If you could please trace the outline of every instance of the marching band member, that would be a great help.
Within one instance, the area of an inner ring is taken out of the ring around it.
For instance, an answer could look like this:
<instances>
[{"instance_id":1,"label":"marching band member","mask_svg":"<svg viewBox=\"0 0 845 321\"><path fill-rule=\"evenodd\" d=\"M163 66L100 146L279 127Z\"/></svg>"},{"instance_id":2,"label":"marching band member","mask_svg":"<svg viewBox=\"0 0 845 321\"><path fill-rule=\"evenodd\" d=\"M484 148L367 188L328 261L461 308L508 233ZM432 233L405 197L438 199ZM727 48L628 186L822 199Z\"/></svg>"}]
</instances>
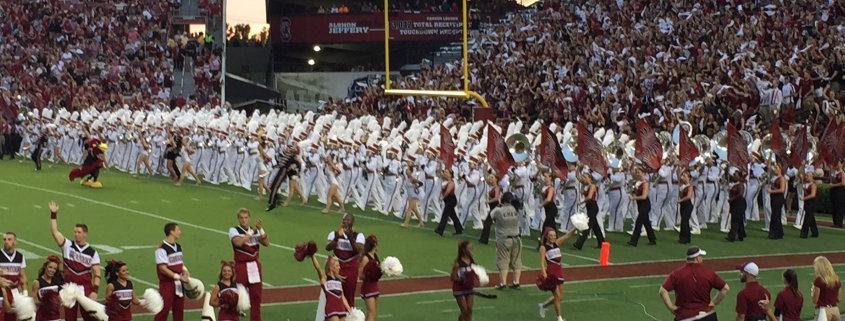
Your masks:
<instances>
[{"instance_id":1,"label":"marching band member","mask_svg":"<svg viewBox=\"0 0 845 321\"><path fill-rule=\"evenodd\" d=\"M782 239L784 234L783 229L782 220L784 200L784 195L786 191L786 180L781 173L781 166L778 164L770 164L772 163L766 165L771 169L771 177L770 182L766 182L765 186L767 187L764 193L769 194L769 210L771 213L770 220L768 216L766 221L769 221L768 232L769 239Z\"/></svg>"},{"instance_id":2,"label":"marching band member","mask_svg":"<svg viewBox=\"0 0 845 321\"><path fill-rule=\"evenodd\" d=\"M462 206L461 207L460 219L461 225L465 227L468 219L472 219L474 229L483 229L483 224L478 218L478 211L481 187L480 184L483 183L482 176L478 167L479 157L477 153L469 158L468 168L469 170L465 175L465 186Z\"/></svg>"},{"instance_id":3,"label":"marching band member","mask_svg":"<svg viewBox=\"0 0 845 321\"><path fill-rule=\"evenodd\" d=\"M442 205L439 199L440 193L440 185L437 179L437 169L438 165L437 150L430 145L428 149L426 149L424 161L424 168L423 170L425 179L422 197L422 201L421 208L424 221L428 221L428 213L434 213L431 217L432 221L439 222L439 215L442 210L441 207ZM439 146L439 135L437 139L436 146Z\"/></svg>"},{"instance_id":4,"label":"marching band member","mask_svg":"<svg viewBox=\"0 0 845 321\"><path fill-rule=\"evenodd\" d=\"M197 116L196 121L199 124L195 127L192 135L185 135L190 137L192 145L192 149L194 149L194 153L190 154L190 159L195 168L196 172L200 174L206 173L204 176L209 176L203 166L203 158L208 156L206 145L206 138L203 125L204 120Z\"/></svg>"},{"instance_id":5,"label":"marching band member","mask_svg":"<svg viewBox=\"0 0 845 321\"><path fill-rule=\"evenodd\" d=\"M302 190L303 194L308 198L313 192L314 185L317 179L318 167L320 163L320 154L318 153L317 146L318 146L316 141L312 141L310 148L305 154L304 161L305 164L303 173Z\"/></svg>"},{"instance_id":6,"label":"marching band member","mask_svg":"<svg viewBox=\"0 0 845 321\"><path fill-rule=\"evenodd\" d=\"M340 194L339 187L338 177L342 172L341 168L335 164L334 156L330 154L326 159L326 163L324 168L326 177L328 178L328 183L329 185L326 196L325 208L321 212L324 214L328 214L332 204L336 200L339 204L339 209L341 213L345 213L344 204Z\"/></svg>"},{"instance_id":7,"label":"marching band member","mask_svg":"<svg viewBox=\"0 0 845 321\"><path fill-rule=\"evenodd\" d=\"M651 205L651 199L649 198L650 190L650 184L645 178L643 169L639 167L634 167L632 174L632 178L637 181L635 189L636 194L629 195L629 199L636 201L636 207L638 212L632 233L631 239L626 244L636 247L641 234L642 229L644 228L649 241L648 245L656 245L656 238L650 221Z\"/></svg>"},{"instance_id":8,"label":"marching band member","mask_svg":"<svg viewBox=\"0 0 845 321\"><path fill-rule=\"evenodd\" d=\"M110 321L132 321L131 305L140 305L140 301L135 294L132 281L128 279L129 275L129 271L127 266L124 262L112 260L108 264L105 270L107 281L106 294L105 292L106 301L115 300L117 306L106 304L107 313Z\"/></svg>"},{"instance_id":9,"label":"marching band member","mask_svg":"<svg viewBox=\"0 0 845 321\"><path fill-rule=\"evenodd\" d=\"M660 167L655 174L657 182L653 187L653 191L649 193L650 195L651 209L650 220L653 228L656 232L660 230L660 222L663 221L667 229L671 229L675 226L673 221L675 215L673 211L668 217L667 203L669 190L669 185L671 181L671 177L673 170L668 164L668 158L664 158Z\"/></svg>"},{"instance_id":10,"label":"marching band member","mask_svg":"<svg viewBox=\"0 0 845 321\"><path fill-rule=\"evenodd\" d=\"M804 203L804 216L800 234L800 238L808 238L808 231L814 239L819 236L819 232L815 218L815 212L818 203L817 198L817 186L812 171L802 171L799 172L801 185L800 188L802 188L804 192L801 199Z\"/></svg>"},{"instance_id":11,"label":"marching band member","mask_svg":"<svg viewBox=\"0 0 845 321\"><path fill-rule=\"evenodd\" d=\"M367 145L368 145L364 173L361 178L364 182L362 192L356 196L356 206L364 212L371 198L374 204L373 210L378 210L383 206L384 198L384 192L383 187L380 181L380 170L384 167L381 156L377 154L377 150L378 146L375 142L377 138L375 134L371 134L368 139Z\"/></svg>"},{"instance_id":12,"label":"marching band member","mask_svg":"<svg viewBox=\"0 0 845 321\"><path fill-rule=\"evenodd\" d=\"M211 170L210 183L213 185L218 185L221 181L221 176L228 181L234 180L235 176L232 172L231 168L227 166L228 154L230 143L227 139L225 127L228 123L224 121L217 121L217 136L214 138L212 143L213 147L212 151L216 156L212 165Z\"/></svg>"},{"instance_id":13,"label":"marching band member","mask_svg":"<svg viewBox=\"0 0 845 321\"><path fill-rule=\"evenodd\" d=\"M264 132L263 130L259 133L258 128L259 124L256 122L250 122L249 127L250 135L249 139L246 143L246 150L248 155L244 165L241 169L241 177L240 186L250 191L254 180L255 180L257 175L259 179L259 184L263 185L262 180L267 171L264 160L266 159L266 155L263 155L263 146L265 143L263 137ZM260 192L263 186L259 186L259 190Z\"/></svg>"},{"instance_id":14,"label":"marching band member","mask_svg":"<svg viewBox=\"0 0 845 321\"><path fill-rule=\"evenodd\" d=\"M691 224L692 218L694 189L690 182L691 176L689 171L685 171L681 173L679 183L681 184L678 189L678 198L676 202L679 206L680 214L680 231L678 243L687 244L691 242Z\"/></svg>"},{"instance_id":15,"label":"marching band member","mask_svg":"<svg viewBox=\"0 0 845 321\"><path fill-rule=\"evenodd\" d=\"M166 166L162 167L162 162L164 154L165 148L165 143L166 135L162 126L158 121L155 121L155 132L152 136L152 153L151 157L152 162L151 164L154 170L154 173L167 175Z\"/></svg>"},{"instance_id":16,"label":"marching band member","mask_svg":"<svg viewBox=\"0 0 845 321\"><path fill-rule=\"evenodd\" d=\"M727 161L720 158L718 162L719 176L718 181L718 200L716 208L720 216L720 231L724 233L729 233L731 224L730 221L731 217L730 213L730 202L728 201L731 183L727 168Z\"/></svg>"},{"instance_id":17,"label":"marching band member","mask_svg":"<svg viewBox=\"0 0 845 321\"><path fill-rule=\"evenodd\" d=\"M340 159L342 170L342 179L341 177L342 184L340 190L341 203L345 203L351 194L358 180L358 174L361 169L357 166L358 160L358 155L351 146L351 141L341 150Z\"/></svg>"},{"instance_id":18,"label":"marching band member","mask_svg":"<svg viewBox=\"0 0 845 321\"><path fill-rule=\"evenodd\" d=\"M605 188L604 178L603 175L595 171L590 171L592 182L592 184L596 186L597 191L596 196L596 200L598 208L596 219L598 225L602 235L606 235L604 225L604 221L608 214L608 203L607 192ZM592 238L597 237L594 235L589 236ZM584 202L583 205L587 205Z\"/></svg>"},{"instance_id":19,"label":"marching band member","mask_svg":"<svg viewBox=\"0 0 845 321\"><path fill-rule=\"evenodd\" d=\"M746 195L744 196L747 203L744 215L746 219L754 221L759 221L760 217L759 209L757 200L760 190L760 185L759 178L763 175L764 171L763 164L758 161L755 156L749 164L749 171L747 185Z\"/></svg>"},{"instance_id":20,"label":"marching band member","mask_svg":"<svg viewBox=\"0 0 845 321\"><path fill-rule=\"evenodd\" d=\"M274 127L269 127L266 135L259 146L259 152L261 157L260 161L263 166L263 175L260 167L259 166L258 179L258 194L257 199L260 200L262 196L263 191L271 192L269 186L273 183L269 180L273 179L270 173L270 169L276 168L276 142L277 138Z\"/></svg>"},{"instance_id":21,"label":"marching band member","mask_svg":"<svg viewBox=\"0 0 845 321\"><path fill-rule=\"evenodd\" d=\"M575 214L576 210L577 192L576 186L577 180L576 164L571 162L568 163L569 171L563 185L563 202L562 207L559 211L559 220L561 225L560 230L564 232L572 230L574 228L569 220L571 216Z\"/></svg>"},{"instance_id":22,"label":"marching band member","mask_svg":"<svg viewBox=\"0 0 845 321\"><path fill-rule=\"evenodd\" d=\"M690 226L691 230L696 229L706 229L709 217L702 217L703 214L710 214L699 210L704 206L705 206L704 201L706 197L705 187L706 179L706 173L707 169L705 165L698 164L686 171L690 176L689 184L693 187L692 205L693 211L690 218L696 217L695 224L691 221ZM680 195L682 196L684 192L680 191Z\"/></svg>"},{"instance_id":23,"label":"marching band member","mask_svg":"<svg viewBox=\"0 0 845 321\"><path fill-rule=\"evenodd\" d=\"M209 305L219 309L217 317L217 321L239 321L240 315L237 306L230 306L227 304L221 302L220 298L230 291L237 293L237 284L235 280L234 262L230 262L222 261L217 284L215 284L211 292L211 297L209 301Z\"/></svg>"},{"instance_id":24,"label":"marching band member","mask_svg":"<svg viewBox=\"0 0 845 321\"><path fill-rule=\"evenodd\" d=\"M449 168L441 171L441 178L444 183L441 189L441 193L440 200L444 202L443 212L440 217L440 222L434 232L442 236L444 232L448 220L451 220L454 225L455 231L455 235L459 235L462 234L463 229L456 212L457 200L455 192L455 182L453 181L452 172Z\"/></svg>"},{"instance_id":25,"label":"marching band member","mask_svg":"<svg viewBox=\"0 0 845 321\"><path fill-rule=\"evenodd\" d=\"M365 239L364 235L354 230L354 217L350 214L344 214L341 224L336 231L332 231L328 235L326 246L326 251L332 251L339 264L338 274L341 277L343 296L350 307L354 307L354 301L358 278L359 256L364 251ZM327 301L327 307L330 306ZM327 300L330 297L326 296Z\"/></svg>"},{"instance_id":26,"label":"marching band member","mask_svg":"<svg viewBox=\"0 0 845 321\"><path fill-rule=\"evenodd\" d=\"M726 240L733 242L736 240L742 241L746 237L745 228L745 216L747 203L745 199L746 191L745 183L743 177L742 172L738 169L734 167L730 167L727 172L731 181L728 197L729 206L730 210L729 214L730 220L730 230Z\"/></svg>"},{"instance_id":27,"label":"marching band member","mask_svg":"<svg viewBox=\"0 0 845 321\"><path fill-rule=\"evenodd\" d=\"M626 180L626 174L620 170L621 161L615 160L609 164L609 183L607 195L609 204L608 223L606 232L620 232L624 231L625 214L627 207L623 201L623 186Z\"/></svg>"},{"instance_id":28,"label":"marching band member","mask_svg":"<svg viewBox=\"0 0 845 321\"><path fill-rule=\"evenodd\" d=\"M251 215L248 209L242 208L237 212L238 225L229 229L229 237L234 253L234 262L235 282L244 286L248 292L251 306L250 311L250 321L261 321L261 308L263 284L262 281L262 266L259 261L260 253L260 246L269 246L269 238L263 228L261 219L256 219L254 227L250 226Z\"/></svg>"},{"instance_id":29,"label":"marching band member","mask_svg":"<svg viewBox=\"0 0 845 321\"><path fill-rule=\"evenodd\" d=\"M515 175L515 184L511 189L517 199L521 201L523 205L521 209L519 209L520 215L520 228L522 236L529 236L531 231L532 219L528 212L529 210L528 206L530 205L528 200L533 197L533 185L531 181L532 174L527 162L522 162L517 164L513 171L513 175Z\"/></svg>"},{"instance_id":30,"label":"marching band member","mask_svg":"<svg viewBox=\"0 0 845 321\"><path fill-rule=\"evenodd\" d=\"M704 188L705 193L703 210L705 219L707 220L701 221L715 224L719 223L722 206L719 205L723 204L726 196L722 195L723 190L720 186L719 182L722 176L720 172L721 170L720 165L709 156L705 155L705 160L707 163L706 170L706 178Z\"/></svg>"},{"instance_id":31,"label":"marching band member","mask_svg":"<svg viewBox=\"0 0 845 321\"><path fill-rule=\"evenodd\" d=\"M398 159L399 157L401 141L401 136L394 139L386 153L386 158L384 164L384 191L385 199L380 212L386 215L392 211L401 209L401 195L402 181L399 176L401 167L401 164Z\"/></svg>"},{"instance_id":32,"label":"marching band member","mask_svg":"<svg viewBox=\"0 0 845 321\"><path fill-rule=\"evenodd\" d=\"M64 282L60 268L61 261L56 255L51 255L46 258L38 272L38 276L37 280L33 281L30 294L38 307L36 311L36 321L56 321L60 320L60 314L61 304L58 299L60 290Z\"/></svg>"},{"instance_id":33,"label":"marching band member","mask_svg":"<svg viewBox=\"0 0 845 321\"><path fill-rule=\"evenodd\" d=\"M231 170L235 176L228 179L229 185L241 186L244 174L245 168L248 164L248 156L246 153L246 149L247 139L245 135L243 127L238 127L235 131L234 137L230 151L231 154L227 155L227 159L231 159ZM240 126L245 126L242 121L237 124Z\"/></svg>"}]
</instances>

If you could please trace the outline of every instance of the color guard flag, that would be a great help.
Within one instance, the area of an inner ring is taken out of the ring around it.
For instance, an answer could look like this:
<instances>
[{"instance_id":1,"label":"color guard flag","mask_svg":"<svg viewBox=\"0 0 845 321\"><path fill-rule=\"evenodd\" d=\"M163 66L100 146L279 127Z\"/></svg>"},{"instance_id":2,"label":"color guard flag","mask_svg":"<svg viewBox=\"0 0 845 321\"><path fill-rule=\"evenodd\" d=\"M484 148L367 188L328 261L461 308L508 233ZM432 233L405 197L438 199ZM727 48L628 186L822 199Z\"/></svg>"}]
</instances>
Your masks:
<instances>
[{"instance_id":1,"label":"color guard flag","mask_svg":"<svg viewBox=\"0 0 845 321\"><path fill-rule=\"evenodd\" d=\"M799 168L806 159L809 147L808 146L809 142L807 136L807 131L805 126L801 126L797 128L797 132L793 140L791 151L789 157L790 162L794 168Z\"/></svg>"},{"instance_id":2,"label":"color guard flag","mask_svg":"<svg viewBox=\"0 0 845 321\"><path fill-rule=\"evenodd\" d=\"M831 119L828 124L823 135L820 140L818 150L821 157L828 165L832 165L836 164L837 154L837 148L839 136L840 126L837 126L834 119Z\"/></svg>"},{"instance_id":3,"label":"color guard flag","mask_svg":"<svg viewBox=\"0 0 845 321\"><path fill-rule=\"evenodd\" d=\"M844 122L839 125L839 135L838 142L836 146L837 160L840 159L845 158L845 122Z\"/></svg>"},{"instance_id":4,"label":"color guard flag","mask_svg":"<svg viewBox=\"0 0 845 321\"><path fill-rule=\"evenodd\" d=\"M732 124L728 122L727 126L728 160L731 166L735 167L743 173L748 173L747 166L749 159L747 148L748 143Z\"/></svg>"},{"instance_id":5,"label":"color guard flag","mask_svg":"<svg viewBox=\"0 0 845 321\"><path fill-rule=\"evenodd\" d=\"M776 163L783 167L786 163L788 158L786 151L786 142L783 141L783 137L778 122L773 121L771 125L770 132L772 136L771 143L771 150L775 155L776 159Z\"/></svg>"},{"instance_id":6,"label":"color guard flag","mask_svg":"<svg viewBox=\"0 0 845 321\"><path fill-rule=\"evenodd\" d=\"M685 167L689 165L692 161L700 155L698 148L695 145L689 138L686 131L683 126L679 126L679 158L680 164Z\"/></svg>"},{"instance_id":7,"label":"color guard flag","mask_svg":"<svg viewBox=\"0 0 845 321\"><path fill-rule=\"evenodd\" d=\"M439 156L444 164L444 168L451 169L452 167L455 156L455 150L456 146L452 140L452 136L450 132L446 127L441 124L440 127L440 150Z\"/></svg>"},{"instance_id":8,"label":"color guard flag","mask_svg":"<svg viewBox=\"0 0 845 321\"><path fill-rule=\"evenodd\" d=\"M488 162L492 168L496 171L497 180L501 180L506 174L508 169L515 164L515 162L504 139L498 131L496 131L488 122L488 131L487 148Z\"/></svg>"},{"instance_id":9,"label":"color guard flag","mask_svg":"<svg viewBox=\"0 0 845 321\"><path fill-rule=\"evenodd\" d=\"M648 173L654 173L660 168L663 154L663 149L653 130L646 122L646 121L640 118L637 122L637 136L635 144L635 158L640 160Z\"/></svg>"},{"instance_id":10,"label":"color guard flag","mask_svg":"<svg viewBox=\"0 0 845 321\"><path fill-rule=\"evenodd\" d=\"M607 178L607 169L606 160L602 153L602 146L590 132L586 128L580 121L577 125L578 133L578 156L581 163L589 167L591 170L600 174L605 178Z\"/></svg>"},{"instance_id":11,"label":"color guard flag","mask_svg":"<svg viewBox=\"0 0 845 321\"><path fill-rule=\"evenodd\" d=\"M568 166L566 161L563 157L561 147L555 135L551 133L551 130L544 124L541 128L541 143L539 147L539 151L541 160L541 164L547 166L554 171L552 172L565 181L568 171Z\"/></svg>"}]
</instances>

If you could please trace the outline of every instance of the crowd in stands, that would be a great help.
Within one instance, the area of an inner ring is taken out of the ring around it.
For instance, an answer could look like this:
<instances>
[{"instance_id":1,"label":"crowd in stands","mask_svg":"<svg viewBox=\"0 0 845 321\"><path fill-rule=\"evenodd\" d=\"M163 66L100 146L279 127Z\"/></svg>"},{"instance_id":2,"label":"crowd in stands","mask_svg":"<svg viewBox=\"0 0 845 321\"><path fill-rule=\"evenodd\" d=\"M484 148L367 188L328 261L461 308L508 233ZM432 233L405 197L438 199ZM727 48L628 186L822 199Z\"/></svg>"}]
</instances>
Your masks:
<instances>
[{"instance_id":1,"label":"crowd in stands","mask_svg":"<svg viewBox=\"0 0 845 321\"><path fill-rule=\"evenodd\" d=\"M574 5L554 0L546 0L538 10L511 15L509 23L490 26L470 41L470 89L481 94L501 119L543 120L560 122L584 120L592 127L602 126L629 133L638 118L645 118L654 128L671 130L680 121L691 122L695 134L714 134L729 120L738 128L763 135L771 119L777 119L786 131L794 123L807 123L818 137L831 117L840 117L845 77L842 67L845 45L845 1L798 0L785 2L752 1L629 1L591 0ZM468 119L478 102L456 99L386 96L377 88L369 88L357 99L332 101L323 108L352 116L373 113L406 119L438 112ZM461 61L437 66L420 65L423 70L393 83L394 88L455 90L462 87Z\"/></svg>"},{"instance_id":2,"label":"crowd in stands","mask_svg":"<svg viewBox=\"0 0 845 321\"><path fill-rule=\"evenodd\" d=\"M389 12L400 13L398 12L409 13L461 13L462 1L458 0L390 0ZM384 6L383 2L375 1L351 1L353 2L335 4L329 7L320 6L315 8L309 8L305 10L310 13L323 14L348 14L373 13L384 12ZM468 1L469 7L480 12L497 13L501 13L515 10L519 6L512 0L499 0L477 1Z\"/></svg>"},{"instance_id":3,"label":"crowd in stands","mask_svg":"<svg viewBox=\"0 0 845 321\"><path fill-rule=\"evenodd\" d=\"M0 73L2 77L0 81L0 108L6 118L13 118L21 108L65 107L72 111L88 105L109 106L130 105L134 107L142 107L152 102L165 101L166 94L173 84L171 58L174 52L167 40L170 7L167 2L148 0L124 0L120 2L84 1L60 1L17 0L0 2Z\"/></svg>"}]
</instances>

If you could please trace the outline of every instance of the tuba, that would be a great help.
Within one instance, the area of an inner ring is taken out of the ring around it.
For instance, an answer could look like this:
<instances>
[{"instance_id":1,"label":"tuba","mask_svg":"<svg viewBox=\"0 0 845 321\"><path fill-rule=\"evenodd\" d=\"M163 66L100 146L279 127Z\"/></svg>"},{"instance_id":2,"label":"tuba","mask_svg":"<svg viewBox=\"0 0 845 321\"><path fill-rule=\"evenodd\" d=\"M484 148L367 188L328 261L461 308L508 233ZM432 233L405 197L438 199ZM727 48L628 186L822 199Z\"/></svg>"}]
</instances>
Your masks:
<instances>
[{"instance_id":1,"label":"tuba","mask_svg":"<svg viewBox=\"0 0 845 321\"><path fill-rule=\"evenodd\" d=\"M680 128L683 127L683 128L686 132L688 136L688 137L692 137L692 125L688 122L684 121L680 121L678 125L675 126L672 133L672 140L675 144L679 144Z\"/></svg>"},{"instance_id":2,"label":"tuba","mask_svg":"<svg viewBox=\"0 0 845 321\"><path fill-rule=\"evenodd\" d=\"M714 153L723 161L727 161L727 130L721 130L715 134L710 142L711 147Z\"/></svg>"},{"instance_id":3,"label":"tuba","mask_svg":"<svg viewBox=\"0 0 845 321\"><path fill-rule=\"evenodd\" d=\"M571 136L566 139L561 146L563 156L567 162L573 163L577 162L579 158L577 151L578 144L577 143L577 135L575 136Z\"/></svg>"},{"instance_id":4,"label":"tuba","mask_svg":"<svg viewBox=\"0 0 845 321\"><path fill-rule=\"evenodd\" d=\"M529 140L527 136L523 134L519 133L515 133L510 136L506 139L506 143L513 158L516 163L522 162L528 159L528 151L531 145Z\"/></svg>"}]
</instances>

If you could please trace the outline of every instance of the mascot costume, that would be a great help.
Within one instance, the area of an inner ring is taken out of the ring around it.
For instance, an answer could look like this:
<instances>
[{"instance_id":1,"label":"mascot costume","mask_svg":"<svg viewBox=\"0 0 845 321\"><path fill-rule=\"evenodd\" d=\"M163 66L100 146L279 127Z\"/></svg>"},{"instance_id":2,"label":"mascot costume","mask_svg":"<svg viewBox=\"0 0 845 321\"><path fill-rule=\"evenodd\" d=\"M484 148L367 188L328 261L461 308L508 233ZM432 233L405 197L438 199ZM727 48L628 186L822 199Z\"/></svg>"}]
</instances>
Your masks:
<instances>
[{"instance_id":1,"label":"mascot costume","mask_svg":"<svg viewBox=\"0 0 845 321\"><path fill-rule=\"evenodd\" d=\"M104 164L104 153L107 149L107 145L97 138L91 138L86 142L85 157L84 163L81 167L73 169L70 173L69 176L70 181L74 181L77 178L83 178L81 185L96 188L101 188L102 184L98 180L100 170Z\"/></svg>"}]
</instances>

